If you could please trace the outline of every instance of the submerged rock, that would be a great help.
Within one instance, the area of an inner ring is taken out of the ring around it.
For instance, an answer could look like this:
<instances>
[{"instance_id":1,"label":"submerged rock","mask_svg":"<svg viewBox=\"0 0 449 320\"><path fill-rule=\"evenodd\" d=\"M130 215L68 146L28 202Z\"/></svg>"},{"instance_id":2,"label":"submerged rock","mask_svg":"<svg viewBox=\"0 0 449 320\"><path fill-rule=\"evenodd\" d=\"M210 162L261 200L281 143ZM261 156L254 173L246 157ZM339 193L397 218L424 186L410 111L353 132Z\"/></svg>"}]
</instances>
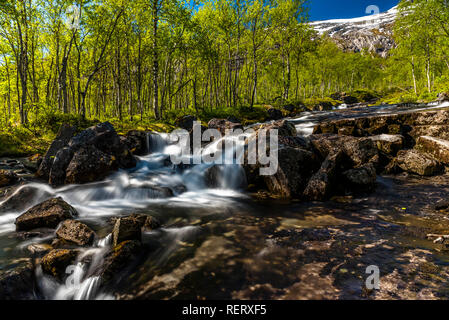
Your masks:
<instances>
[{"instance_id":1,"label":"submerged rock","mask_svg":"<svg viewBox=\"0 0 449 320\"><path fill-rule=\"evenodd\" d=\"M67 219L71 219L77 215L77 211L71 206L60 198L54 198L43 202L33 207L18 217L15 222L16 226L16 231L25 231L40 228L53 228L57 227L59 223Z\"/></svg>"},{"instance_id":2,"label":"submerged rock","mask_svg":"<svg viewBox=\"0 0 449 320\"><path fill-rule=\"evenodd\" d=\"M394 160L394 164L404 171L411 173L417 174L423 176L430 176L442 173L444 168L439 162L421 153L416 150L401 150L398 154Z\"/></svg>"},{"instance_id":3,"label":"submerged rock","mask_svg":"<svg viewBox=\"0 0 449 320\"><path fill-rule=\"evenodd\" d=\"M53 249L42 258L40 262L43 272L52 276L60 280L62 280L69 273L66 273L67 267L72 264L75 260L79 252L77 250L65 249Z\"/></svg>"},{"instance_id":4,"label":"submerged rock","mask_svg":"<svg viewBox=\"0 0 449 320\"><path fill-rule=\"evenodd\" d=\"M11 270L1 273L0 274L0 300L29 300L35 298L35 284L34 267L32 259L26 259L20 262L18 266Z\"/></svg>"},{"instance_id":5,"label":"submerged rock","mask_svg":"<svg viewBox=\"0 0 449 320\"><path fill-rule=\"evenodd\" d=\"M81 222L76 220L65 220L56 231L58 238L62 239L67 242L75 244L79 246L84 246L92 244L93 240L94 240L95 234L88 226Z\"/></svg>"},{"instance_id":6,"label":"submerged rock","mask_svg":"<svg viewBox=\"0 0 449 320\"><path fill-rule=\"evenodd\" d=\"M19 180L18 176L14 172L6 170L0 170L0 188L13 185L14 184Z\"/></svg>"}]
</instances>

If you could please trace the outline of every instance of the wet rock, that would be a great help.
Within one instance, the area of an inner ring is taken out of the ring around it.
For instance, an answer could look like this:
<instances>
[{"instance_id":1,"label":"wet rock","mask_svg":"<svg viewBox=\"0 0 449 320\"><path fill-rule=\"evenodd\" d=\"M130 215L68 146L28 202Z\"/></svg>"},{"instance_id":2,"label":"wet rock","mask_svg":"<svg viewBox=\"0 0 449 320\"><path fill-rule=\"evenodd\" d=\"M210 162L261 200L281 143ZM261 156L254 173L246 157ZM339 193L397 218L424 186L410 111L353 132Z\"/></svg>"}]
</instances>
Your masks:
<instances>
[{"instance_id":1,"label":"wet rock","mask_svg":"<svg viewBox=\"0 0 449 320\"><path fill-rule=\"evenodd\" d=\"M349 105L358 103L359 101L356 97L348 95L344 95L346 96L343 96L341 100L346 104Z\"/></svg>"},{"instance_id":2,"label":"wet rock","mask_svg":"<svg viewBox=\"0 0 449 320\"><path fill-rule=\"evenodd\" d=\"M240 119L239 119L236 117L232 115L228 117L227 116L226 120L234 123L241 123Z\"/></svg>"},{"instance_id":3,"label":"wet rock","mask_svg":"<svg viewBox=\"0 0 449 320\"><path fill-rule=\"evenodd\" d=\"M378 154L378 151L371 139L363 138L350 138L348 139L344 139L342 146L343 150L348 157L352 160L355 166L361 166L369 161Z\"/></svg>"},{"instance_id":4,"label":"wet rock","mask_svg":"<svg viewBox=\"0 0 449 320\"><path fill-rule=\"evenodd\" d=\"M33 173L36 173L38 170L43 158L42 157L40 154L36 154L25 159L22 159L21 161L25 169L28 170Z\"/></svg>"},{"instance_id":5,"label":"wet rock","mask_svg":"<svg viewBox=\"0 0 449 320\"><path fill-rule=\"evenodd\" d=\"M34 267L32 259L26 259L20 262L14 269L4 272L0 273L0 300L29 300L35 298L35 284Z\"/></svg>"},{"instance_id":6,"label":"wet rock","mask_svg":"<svg viewBox=\"0 0 449 320\"><path fill-rule=\"evenodd\" d=\"M394 156L398 153L397 152L403 148L404 137L402 135L398 135L380 134L382 135L373 136L369 137L374 143L378 150L383 152L386 154Z\"/></svg>"},{"instance_id":7,"label":"wet rock","mask_svg":"<svg viewBox=\"0 0 449 320\"><path fill-rule=\"evenodd\" d=\"M40 228L53 228L57 227L59 223L67 219L71 219L77 215L77 211L71 206L60 198L54 198L43 202L33 207L23 214L18 217L15 222L16 226L16 231L25 231Z\"/></svg>"},{"instance_id":8,"label":"wet rock","mask_svg":"<svg viewBox=\"0 0 449 320\"><path fill-rule=\"evenodd\" d=\"M393 165L397 165L401 169L407 172L417 174L423 176L430 176L442 173L443 167L439 162L421 153L416 150L401 150L398 154L394 161Z\"/></svg>"},{"instance_id":9,"label":"wet rock","mask_svg":"<svg viewBox=\"0 0 449 320\"><path fill-rule=\"evenodd\" d=\"M208 188L218 188L225 187L227 183L232 185L233 188L240 189L246 189L247 185L246 177L244 171L240 167L236 165L232 170L232 177L228 177L229 182L227 179L226 174L224 171L225 168L221 165L214 165L205 170L205 183Z\"/></svg>"},{"instance_id":10,"label":"wet rock","mask_svg":"<svg viewBox=\"0 0 449 320\"><path fill-rule=\"evenodd\" d=\"M215 129L219 130L222 135L225 135L227 131L230 131L238 129L243 129L243 126L239 123L232 122L225 119L219 119L213 118L215 119L211 119L208 123L208 128L211 129Z\"/></svg>"},{"instance_id":11,"label":"wet rock","mask_svg":"<svg viewBox=\"0 0 449 320\"><path fill-rule=\"evenodd\" d=\"M123 217L121 218L124 219L128 219L135 220L136 222L140 227L143 231L149 231L154 230L161 227L161 222L157 218L150 215L142 214L131 214L131 215ZM111 222L115 225L119 218L113 218L112 217Z\"/></svg>"},{"instance_id":12,"label":"wet rock","mask_svg":"<svg viewBox=\"0 0 449 320\"><path fill-rule=\"evenodd\" d=\"M305 187L308 180L316 167L316 161L312 152L297 148L284 147L278 150L278 169L276 174L262 176L269 192L282 198L288 198L297 197L301 195Z\"/></svg>"},{"instance_id":13,"label":"wet rock","mask_svg":"<svg viewBox=\"0 0 449 320\"><path fill-rule=\"evenodd\" d=\"M50 170L49 179L49 184L53 186L59 186L65 183L66 176L66 172L67 168L71 162L73 157L73 150L68 147L64 147L57 152L52 166Z\"/></svg>"},{"instance_id":14,"label":"wet rock","mask_svg":"<svg viewBox=\"0 0 449 320\"><path fill-rule=\"evenodd\" d=\"M281 120L271 123L261 124L260 126L254 127L253 128L256 132L256 133L261 129L263 129L267 131L267 137L269 133L269 130L276 130L278 131L278 135L279 137L284 136L288 136L290 137L298 135L295 127L293 123L287 120Z\"/></svg>"},{"instance_id":15,"label":"wet rock","mask_svg":"<svg viewBox=\"0 0 449 320\"><path fill-rule=\"evenodd\" d=\"M311 144L309 139L305 137L297 136L279 136L278 139L279 144L283 146L287 146L296 148L298 147L307 150L311 151Z\"/></svg>"},{"instance_id":16,"label":"wet rock","mask_svg":"<svg viewBox=\"0 0 449 320\"><path fill-rule=\"evenodd\" d=\"M52 246L48 244L40 243L34 243L27 246L27 250L32 254L34 255L38 254L37 255L45 253L51 250L52 248Z\"/></svg>"},{"instance_id":17,"label":"wet rock","mask_svg":"<svg viewBox=\"0 0 449 320\"><path fill-rule=\"evenodd\" d=\"M368 163L363 166L345 171L343 174L347 184L351 189L356 191L361 190L368 190L372 189L375 185L376 181L376 169L372 163Z\"/></svg>"},{"instance_id":18,"label":"wet rock","mask_svg":"<svg viewBox=\"0 0 449 320\"><path fill-rule=\"evenodd\" d=\"M77 130L76 126L71 126L67 124L63 124L60 129L55 139L52 143L44 156L37 172L37 175L45 179L49 178L50 171L53 164L54 159L58 151L68 144L69 140L73 137Z\"/></svg>"},{"instance_id":19,"label":"wet rock","mask_svg":"<svg viewBox=\"0 0 449 320\"><path fill-rule=\"evenodd\" d=\"M337 175L345 160L345 156L343 152L340 151L335 153L328 156L322 164L318 172L315 173L308 182L306 187L303 193L303 197L308 200L321 201L328 199L332 193L336 183Z\"/></svg>"},{"instance_id":20,"label":"wet rock","mask_svg":"<svg viewBox=\"0 0 449 320\"><path fill-rule=\"evenodd\" d=\"M79 252L77 250L65 249L53 249L43 257L40 261L41 266L43 272L52 276L60 280L62 280L69 273L66 273L67 267L72 264L75 260Z\"/></svg>"},{"instance_id":21,"label":"wet rock","mask_svg":"<svg viewBox=\"0 0 449 320\"><path fill-rule=\"evenodd\" d=\"M334 154L341 150L350 158L355 166L359 166L369 161L378 154L378 151L372 140L368 138L358 138L350 136L342 136L331 134L314 134L309 138L314 149L319 156L324 159L329 155Z\"/></svg>"},{"instance_id":22,"label":"wet rock","mask_svg":"<svg viewBox=\"0 0 449 320\"><path fill-rule=\"evenodd\" d=\"M186 130L189 131L193 129L193 125L194 123L197 119L195 116L191 115L185 115L187 116L183 116L175 120L175 125L178 127Z\"/></svg>"},{"instance_id":23,"label":"wet rock","mask_svg":"<svg viewBox=\"0 0 449 320\"><path fill-rule=\"evenodd\" d=\"M141 235L142 221L137 217L123 217L116 220L112 233L113 237L113 245L116 246L120 243L127 240L134 240L141 241Z\"/></svg>"},{"instance_id":24,"label":"wet rock","mask_svg":"<svg viewBox=\"0 0 449 320\"><path fill-rule=\"evenodd\" d=\"M268 117L267 115L266 121L275 120L279 120L283 118L284 117L281 110L274 108L269 108L267 111Z\"/></svg>"},{"instance_id":25,"label":"wet rock","mask_svg":"<svg viewBox=\"0 0 449 320\"><path fill-rule=\"evenodd\" d=\"M105 172L115 171L119 168L130 168L136 166L136 160L129 150L126 144L118 135L113 127L108 121L89 128L74 136L74 129L63 127L61 130L63 134L59 135L47 152L42 163L38 174L46 178L50 178L50 182L54 187L64 183L82 183L89 182L104 178ZM73 170L84 170L84 172L79 174ZM96 169L99 175L93 174ZM87 177L80 177L85 173Z\"/></svg>"},{"instance_id":26,"label":"wet rock","mask_svg":"<svg viewBox=\"0 0 449 320\"><path fill-rule=\"evenodd\" d=\"M149 153L148 146L148 132L140 130L130 130L126 135L126 137L122 137L120 138L124 138L124 142L129 150L135 155L139 155L140 156L145 155Z\"/></svg>"},{"instance_id":27,"label":"wet rock","mask_svg":"<svg viewBox=\"0 0 449 320\"><path fill-rule=\"evenodd\" d=\"M449 141L429 136L422 136L417 139L417 142L415 148L419 150L432 156L433 158L446 165L449 165Z\"/></svg>"},{"instance_id":28,"label":"wet rock","mask_svg":"<svg viewBox=\"0 0 449 320\"><path fill-rule=\"evenodd\" d=\"M3 187L10 186L16 183L19 179L17 175L13 172L5 170L0 170L0 188Z\"/></svg>"},{"instance_id":29,"label":"wet rock","mask_svg":"<svg viewBox=\"0 0 449 320\"><path fill-rule=\"evenodd\" d=\"M80 148L74 155L69 164L66 170L65 181L66 184L79 184L91 182L103 179L111 173L119 168L117 160L114 156L103 152L91 145Z\"/></svg>"},{"instance_id":30,"label":"wet rock","mask_svg":"<svg viewBox=\"0 0 449 320\"><path fill-rule=\"evenodd\" d=\"M104 257L105 261L101 269L96 271L97 274L101 275L103 282L107 284L116 277L120 275L126 267L130 266L130 263L137 258L141 250L142 246L140 241L127 240L120 243L114 246L110 252Z\"/></svg>"},{"instance_id":31,"label":"wet rock","mask_svg":"<svg viewBox=\"0 0 449 320\"><path fill-rule=\"evenodd\" d=\"M286 111L290 113L293 113L295 110L295 106L292 104L287 104L281 107Z\"/></svg>"},{"instance_id":32,"label":"wet rock","mask_svg":"<svg viewBox=\"0 0 449 320\"><path fill-rule=\"evenodd\" d=\"M141 187L129 187L125 189L126 192L128 196L132 197L143 198L159 199L160 198L169 198L174 196L173 192L170 188L166 187L152 186L143 186Z\"/></svg>"},{"instance_id":33,"label":"wet rock","mask_svg":"<svg viewBox=\"0 0 449 320\"><path fill-rule=\"evenodd\" d=\"M51 194L43 190L28 186L24 185L26 186L22 186L13 193L12 193L10 197L5 200L0 206L0 212L17 211L22 211L28 208L39 199L51 197Z\"/></svg>"},{"instance_id":34,"label":"wet rock","mask_svg":"<svg viewBox=\"0 0 449 320\"><path fill-rule=\"evenodd\" d=\"M95 234L88 226L81 222L76 220L65 220L56 231L56 234L59 238L71 243L73 243L79 246L86 246L92 244L93 240L94 240Z\"/></svg>"}]
</instances>

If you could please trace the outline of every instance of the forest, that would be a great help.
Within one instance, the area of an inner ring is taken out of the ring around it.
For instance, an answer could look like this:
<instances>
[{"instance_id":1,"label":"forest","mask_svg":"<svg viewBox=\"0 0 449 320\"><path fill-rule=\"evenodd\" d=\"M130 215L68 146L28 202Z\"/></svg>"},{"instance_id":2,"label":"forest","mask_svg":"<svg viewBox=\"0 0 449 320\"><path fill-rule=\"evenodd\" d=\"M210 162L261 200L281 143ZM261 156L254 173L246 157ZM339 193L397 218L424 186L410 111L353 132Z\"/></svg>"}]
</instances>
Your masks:
<instances>
[{"instance_id":1,"label":"forest","mask_svg":"<svg viewBox=\"0 0 449 320\"><path fill-rule=\"evenodd\" d=\"M74 122L86 126L93 121L111 121L118 129L143 128L167 130L181 114L194 114L204 122L215 116L234 115L256 121L268 104L277 108L290 103L298 108L312 108L317 101L334 101L330 96L337 91L382 97L379 102L410 102L435 100L438 93L449 91L449 10L445 0L400 1L397 21L392 27L395 47L385 59L371 52L343 52L326 34L320 35L309 25L307 0L209 0L205 1L159 0L88 0L84 1L50 0L0 0L0 155L29 153L44 150L62 122Z\"/></svg>"}]
</instances>

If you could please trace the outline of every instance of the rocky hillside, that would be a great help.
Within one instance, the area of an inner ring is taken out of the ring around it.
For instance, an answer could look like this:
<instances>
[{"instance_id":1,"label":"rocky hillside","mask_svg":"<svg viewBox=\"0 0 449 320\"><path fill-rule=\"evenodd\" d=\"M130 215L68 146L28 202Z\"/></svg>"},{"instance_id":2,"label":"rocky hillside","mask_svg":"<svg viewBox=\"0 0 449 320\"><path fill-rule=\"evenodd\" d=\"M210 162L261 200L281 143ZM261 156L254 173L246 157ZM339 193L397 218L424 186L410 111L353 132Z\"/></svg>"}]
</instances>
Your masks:
<instances>
[{"instance_id":1,"label":"rocky hillside","mask_svg":"<svg viewBox=\"0 0 449 320\"><path fill-rule=\"evenodd\" d=\"M356 18L348 19L337 19L321 21L316 21L311 23L315 30L322 34L327 34L344 50L358 52L365 49L375 52L383 57L387 56L390 49L392 49L395 45L392 35L392 28L398 11L396 6L383 13Z\"/></svg>"}]
</instances>

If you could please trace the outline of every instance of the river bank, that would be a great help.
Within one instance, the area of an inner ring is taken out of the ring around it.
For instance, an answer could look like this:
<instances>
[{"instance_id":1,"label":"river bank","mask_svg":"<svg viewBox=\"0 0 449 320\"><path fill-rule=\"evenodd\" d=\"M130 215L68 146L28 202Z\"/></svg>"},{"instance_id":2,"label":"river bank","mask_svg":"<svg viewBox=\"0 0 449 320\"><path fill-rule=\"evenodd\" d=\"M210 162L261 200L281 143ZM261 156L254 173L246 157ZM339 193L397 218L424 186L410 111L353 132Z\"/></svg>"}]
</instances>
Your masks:
<instances>
[{"instance_id":1,"label":"river bank","mask_svg":"<svg viewBox=\"0 0 449 320\"><path fill-rule=\"evenodd\" d=\"M437 206L438 201L447 200L449 176L443 172L433 176L420 176L411 172L381 173L376 176L374 189L363 193L336 195L322 201L309 201L268 197L254 197L249 193L233 187L210 188L205 184L204 175L207 168L199 166L176 170L164 164L166 145L162 136L158 138L151 154L139 156L137 166L114 173L102 181L85 184L52 187L24 172L19 183L3 190L0 238L0 265L2 269L1 284L11 280L11 272L25 272L35 288L24 299L92 299L96 298L143 299L177 298L208 299L447 299L448 257L443 245L434 243L426 238L428 233L449 234L445 207ZM76 219L87 226L96 234L88 246L70 246L77 251L77 263L81 263L81 286L77 287L55 277L40 269L43 257L56 246L53 242L58 236L53 229L25 234L16 232L15 219L33 205L60 196L78 212ZM133 252L134 258L113 271L113 282L106 286L101 286L101 279L91 270L103 266L113 245L113 234L117 224L117 217L125 217L131 214L140 214L156 218L160 226L144 230L141 234L139 249ZM417 114L418 109L441 110L441 105L420 106L389 106L340 110L332 112L318 111L287 119L295 126L299 136L305 137L325 128L338 130L354 119L369 119L372 115L394 117L398 114ZM378 265L381 275L381 290L365 290L366 267L370 265ZM22 191L23 197L15 201L7 201ZM402 118L404 127L411 125ZM433 117L432 125L438 125Z\"/></svg>"}]
</instances>

